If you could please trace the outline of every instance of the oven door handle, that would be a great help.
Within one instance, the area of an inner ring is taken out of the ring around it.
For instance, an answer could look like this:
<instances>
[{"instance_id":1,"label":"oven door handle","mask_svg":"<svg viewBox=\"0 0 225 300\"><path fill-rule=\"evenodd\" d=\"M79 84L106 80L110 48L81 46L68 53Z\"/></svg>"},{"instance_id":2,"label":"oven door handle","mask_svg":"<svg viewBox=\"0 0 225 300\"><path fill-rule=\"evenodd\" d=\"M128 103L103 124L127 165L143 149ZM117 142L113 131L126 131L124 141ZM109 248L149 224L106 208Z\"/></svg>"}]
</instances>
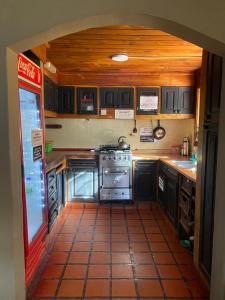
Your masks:
<instances>
[{"instance_id":1,"label":"oven door handle","mask_svg":"<svg viewBox=\"0 0 225 300\"><path fill-rule=\"evenodd\" d=\"M127 175L128 173L128 171L104 171L104 175L116 174L120 174Z\"/></svg>"}]
</instances>

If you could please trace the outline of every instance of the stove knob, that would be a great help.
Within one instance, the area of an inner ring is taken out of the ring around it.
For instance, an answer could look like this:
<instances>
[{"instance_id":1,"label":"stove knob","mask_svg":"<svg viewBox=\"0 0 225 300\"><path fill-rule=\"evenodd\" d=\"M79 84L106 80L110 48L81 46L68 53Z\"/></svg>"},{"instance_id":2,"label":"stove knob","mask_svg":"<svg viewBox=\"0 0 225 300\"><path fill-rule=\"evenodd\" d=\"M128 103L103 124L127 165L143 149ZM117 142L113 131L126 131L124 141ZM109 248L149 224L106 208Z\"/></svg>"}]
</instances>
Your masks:
<instances>
[{"instance_id":1,"label":"stove knob","mask_svg":"<svg viewBox=\"0 0 225 300\"><path fill-rule=\"evenodd\" d=\"M119 157L119 161L120 160L123 158Z\"/></svg>"},{"instance_id":2,"label":"stove knob","mask_svg":"<svg viewBox=\"0 0 225 300\"><path fill-rule=\"evenodd\" d=\"M114 157L114 160L116 160L116 157Z\"/></svg>"},{"instance_id":3,"label":"stove knob","mask_svg":"<svg viewBox=\"0 0 225 300\"><path fill-rule=\"evenodd\" d=\"M106 158L104 155L102 159L105 160Z\"/></svg>"}]
</instances>

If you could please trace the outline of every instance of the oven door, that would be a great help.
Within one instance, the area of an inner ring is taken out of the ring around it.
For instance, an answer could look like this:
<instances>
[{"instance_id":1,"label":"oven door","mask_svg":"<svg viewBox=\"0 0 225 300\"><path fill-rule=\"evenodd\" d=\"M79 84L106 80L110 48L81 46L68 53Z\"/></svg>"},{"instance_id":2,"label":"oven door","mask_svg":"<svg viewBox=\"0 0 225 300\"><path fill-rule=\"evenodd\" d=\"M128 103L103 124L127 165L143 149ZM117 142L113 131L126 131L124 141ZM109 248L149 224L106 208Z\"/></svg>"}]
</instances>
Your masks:
<instances>
[{"instance_id":1,"label":"oven door","mask_svg":"<svg viewBox=\"0 0 225 300\"><path fill-rule=\"evenodd\" d=\"M102 175L102 187L105 188L129 188L130 184L130 180L129 167L106 167L102 169L103 174Z\"/></svg>"}]
</instances>

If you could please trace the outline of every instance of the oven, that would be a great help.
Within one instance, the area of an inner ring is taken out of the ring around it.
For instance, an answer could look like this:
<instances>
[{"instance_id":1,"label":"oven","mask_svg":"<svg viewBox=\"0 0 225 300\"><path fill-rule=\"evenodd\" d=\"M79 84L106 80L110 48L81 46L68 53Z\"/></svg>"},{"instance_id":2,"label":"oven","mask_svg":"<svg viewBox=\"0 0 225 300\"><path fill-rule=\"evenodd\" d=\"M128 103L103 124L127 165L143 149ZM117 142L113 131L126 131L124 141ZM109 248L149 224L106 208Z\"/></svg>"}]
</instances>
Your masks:
<instances>
[{"instance_id":1,"label":"oven","mask_svg":"<svg viewBox=\"0 0 225 300\"><path fill-rule=\"evenodd\" d=\"M128 151L121 151L101 152L99 158L99 171L100 193L100 201L109 200L132 200L132 156L131 151L127 150Z\"/></svg>"}]
</instances>

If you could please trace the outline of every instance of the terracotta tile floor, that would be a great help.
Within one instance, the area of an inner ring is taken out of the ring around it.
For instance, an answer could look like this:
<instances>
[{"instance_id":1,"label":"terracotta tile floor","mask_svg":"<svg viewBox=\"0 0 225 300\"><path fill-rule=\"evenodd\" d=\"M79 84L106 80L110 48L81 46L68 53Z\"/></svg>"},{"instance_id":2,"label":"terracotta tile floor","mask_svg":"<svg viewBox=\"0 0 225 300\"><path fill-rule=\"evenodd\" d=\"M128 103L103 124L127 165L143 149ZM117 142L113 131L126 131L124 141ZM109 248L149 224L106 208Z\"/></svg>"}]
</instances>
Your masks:
<instances>
[{"instance_id":1,"label":"terracotta tile floor","mask_svg":"<svg viewBox=\"0 0 225 300\"><path fill-rule=\"evenodd\" d=\"M30 299L129 299L207 299L208 293L193 265L192 258L190 254L180 246L173 228L165 215L157 204L139 203L139 205L115 205L75 204L71 207L67 207L60 216L58 223L55 227L56 237L52 249L36 286L31 294Z\"/></svg>"}]
</instances>

